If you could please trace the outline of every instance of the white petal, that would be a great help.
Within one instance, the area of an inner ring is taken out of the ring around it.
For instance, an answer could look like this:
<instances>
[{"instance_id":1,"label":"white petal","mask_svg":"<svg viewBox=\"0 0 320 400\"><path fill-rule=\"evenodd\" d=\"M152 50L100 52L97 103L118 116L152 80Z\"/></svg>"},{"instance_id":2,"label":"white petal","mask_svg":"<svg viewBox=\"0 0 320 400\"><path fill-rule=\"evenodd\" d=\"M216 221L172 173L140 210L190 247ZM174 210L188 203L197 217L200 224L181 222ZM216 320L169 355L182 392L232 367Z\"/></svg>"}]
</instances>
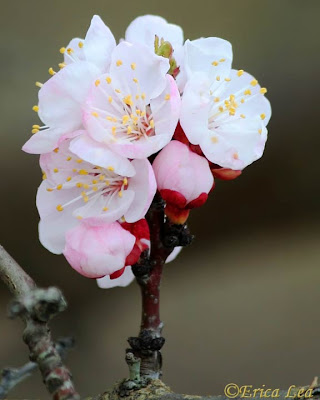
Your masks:
<instances>
[{"instance_id":1,"label":"white petal","mask_svg":"<svg viewBox=\"0 0 320 400\"><path fill-rule=\"evenodd\" d=\"M60 137L65 133L65 129L61 127L62 128L51 128L39 131L39 132L31 136L29 140L23 145L22 150L28 153L35 154L40 154L47 153L53 150L57 147Z\"/></svg>"},{"instance_id":2,"label":"white petal","mask_svg":"<svg viewBox=\"0 0 320 400\"><path fill-rule=\"evenodd\" d=\"M110 279L110 276L108 275L102 278L97 279L97 283L100 288L104 289L111 288L119 286L120 287L125 287L129 285L134 279L135 278L132 272L131 266L127 266L125 269L124 273L118 278L114 279Z\"/></svg>"},{"instance_id":3,"label":"white petal","mask_svg":"<svg viewBox=\"0 0 320 400\"><path fill-rule=\"evenodd\" d=\"M171 262L178 256L181 251L183 247L179 246L178 246L173 249L173 250L167 258L165 264L166 262L166 264Z\"/></svg>"},{"instance_id":4,"label":"white petal","mask_svg":"<svg viewBox=\"0 0 320 400\"><path fill-rule=\"evenodd\" d=\"M84 52L83 46L81 48L81 44L83 45L84 41L84 39L78 38L73 38L69 43L66 48L66 51L64 53L64 63L68 65L73 63L77 61L86 61L86 58ZM70 54L67 50L70 49ZM79 45L80 42L80 47Z\"/></svg>"},{"instance_id":5,"label":"white petal","mask_svg":"<svg viewBox=\"0 0 320 400\"><path fill-rule=\"evenodd\" d=\"M163 92L156 98L150 101L150 105L152 113L155 126L155 131L156 135L167 134L173 136L175 129L177 125L180 113L181 104L181 100L178 88L173 78L169 75L167 75L166 78L167 79L166 86ZM166 96L170 96L170 100L166 100Z\"/></svg>"},{"instance_id":6,"label":"white petal","mask_svg":"<svg viewBox=\"0 0 320 400\"><path fill-rule=\"evenodd\" d=\"M105 145L99 143L90 138L87 134L84 134L72 140L70 144L70 150L86 161L98 166L105 168L112 167L114 168L114 172L120 175L128 177L134 176L135 172L134 168L128 159L121 156L113 152Z\"/></svg>"},{"instance_id":7,"label":"white petal","mask_svg":"<svg viewBox=\"0 0 320 400\"><path fill-rule=\"evenodd\" d=\"M211 100L209 94L209 88L210 82L204 74L196 74L186 85L182 98L180 122L183 129L189 141L193 144L199 144L208 128L208 122L209 112L211 105Z\"/></svg>"},{"instance_id":8,"label":"white petal","mask_svg":"<svg viewBox=\"0 0 320 400\"><path fill-rule=\"evenodd\" d=\"M155 35L159 36L159 39L163 38L165 41L169 41L174 48L182 46L183 42L183 32L180 26L173 24L169 24L165 19L158 16L150 15L145 15L137 18L131 22L126 31L125 39L129 42L134 43L141 43L146 45L154 51L154 45Z\"/></svg>"},{"instance_id":9,"label":"white petal","mask_svg":"<svg viewBox=\"0 0 320 400\"><path fill-rule=\"evenodd\" d=\"M124 190L120 198L116 192L111 198L111 199L107 196L98 196L95 201L91 200L85 205L75 210L74 213L75 216L80 216L84 218L90 218L93 223L99 224L102 222L107 222L111 223L118 220L126 213L130 206L134 198L134 192L130 190ZM103 211L104 207L108 207L108 211Z\"/></svg>"},{"instance_id":10,"label":"white petal","mask_svg":"<svg viewBox=\"0 0 320 400\"><path fill-rule=\"evenodd\" d=\"M37 195L37 206L41 219L39 225L39 237L41 244L54 254L61 254L65 245L65 232L75 226L78 222L78 220L72 216L72 206L67 210L61 212L57 211L56 206L70 200L75 194L73 190L48 192L45 180L39 187Z\"/></svg>"},{"instance_id":11,"label":"white petal","mask_svg":"<svg viewBox=\"0 0 320 400\"><path fill-rule=\"evenodd\" d=\"M114 83L114 87L118 88L125 96L130 94L134 98L136 94L140 94L145 93L146 98L145 101L147 105L150 99L156 97L162 92L166 84L165 76L169 68L169 62L166 58L155 55L154 52L147 47L139 44L131 44L127 42L122 42L113 50L110 71L110 75ZM133 79L137 79L138 83L134 83Z\"/></svg>"},{"instance_id":12,"label":"white petal","mask_svg":"<svg viewBox=\"0 0 320 400\"><path fill-rule=\"evenodd\" d=\"M232 59L232 47L230 43L223 39L212 37L207 38L202 38L191 41L187 40L185 43L185 68L189 79L197 72L202 72L207 74L211 81L215 80L218 75L221 81L230 74Z\"/></svg>"},{"instance_id":13,"label":"white petal","mask_svg":"<svg viewBox=\"0 0 320 400\"><path fill-rule=\"evenodd\" d=\"M116 47L116 42L114 37L112 33L108 27L104 23L99 16L95 15L92 19L90 27L86 35L85 41L83 49L85 54L86 60L96 65L102 72L106 72L110 64L112 50Z\"/></svg>"},{"instance_id":14,"label":"white petal","mask_svg":"<svg viewBox=\"0 0 320 400\"><path fill-rule=\"evenodd\" d=\"M93 81L99 72L95 66L87 62L78 62L67 66L57 73L43 85L39 92L39 116L44 123L51 127L59 127L64 128L65 133L81 128L82 122L82 115L81 108L84 102Z\"/></svg>"},{"instance_id":15,"label":"white petal","mask_svg":"<svg viewBox=\"0 0 320 400\"><path fill-rule=\"evenodd\" d=\"M131 178L129 180L128 189L135 192L135 196L128 210L124 215L127 222L132 223L137 221L144 217L149 208L154 196L156 192L156 182L154 174L152 167L150 163L147 159L140 160L133 160L132 163L137 173Z\"/></svg>"},{"instance_id":16,"label":"white petal","mask_svg":"<svg viewBox=\"0 0 320 400\"><path fill-rule=\"evenodd\" d=\"M267 136L264 126L260 118L252 119L241 119L233 120L230 118L228 123L224 124L213 132L204 135L204 139L200 144L202 151L209 160L225 168L230 168L236 170L241 170L256 160L261 157ZM212 142L212 135L218 138Z\"/></svg>"}]
</instances>

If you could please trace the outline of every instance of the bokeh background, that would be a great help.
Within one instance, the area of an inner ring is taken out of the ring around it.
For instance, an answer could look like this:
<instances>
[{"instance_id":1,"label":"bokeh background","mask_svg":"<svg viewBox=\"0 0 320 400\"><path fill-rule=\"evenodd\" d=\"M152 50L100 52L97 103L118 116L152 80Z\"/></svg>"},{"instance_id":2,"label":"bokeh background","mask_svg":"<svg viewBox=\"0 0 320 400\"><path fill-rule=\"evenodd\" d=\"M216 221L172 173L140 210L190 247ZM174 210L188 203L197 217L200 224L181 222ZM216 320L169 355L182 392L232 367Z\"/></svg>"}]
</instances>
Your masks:
<instances>
[{"instance_id":1,"label":"bokeh background","mask_svg":"<svg viewBox=\"0 0 320 400\"><path fill-rule=\"evenodd\" d=\"M165 0L108 1L44 0L13 1L0 0L0 104L1 126L0 168L1 174L0 241L41 286L57 285L64 291L70 307L53 322L54 337L74 335L78 346L71 352L67 363L72 370L76 385L82 396L97 394L127 375L124 354L127 337L137 333L140 316L140 301L138 288L134 283L127 289L101 290L91 281L74 273L61 256L54 256L41 247L37 234L38 215L35 206L35 194L41 178L37 157L19 151L38 117L30 110L37 101L37 91L33 82L46 80L48 67L56 66L60 59L59 49L73 37L84 36L93 14L100 14L119 40L132 18L147 13L158 14L184 27L186 38L194 39L203 36L220 36L232 42L234 51L234 66L252 72L266 88L273 108L273 116L269 125L269 139L263 159L248 167L243 175L233 182L219 182L207 205L193 212L189 223L197 239L190 248L185 249L177 261L167 266L162 287L162 317L165 322L164 379L175 391L193 394L222 394L225 384L232 382L277 388L310 383L314 375L320 373L319 358L320 317L319 312L320 291L319 162L320 151L319 116L319 1L283 0L279 1ZM21 339L22 323L6 318L6 307L10 297L4 285L0 284L0 367L21 365L27 361L28 353ZM36 374L12 392L9 398L49 399Z\"/></svg>"}]
</instances>

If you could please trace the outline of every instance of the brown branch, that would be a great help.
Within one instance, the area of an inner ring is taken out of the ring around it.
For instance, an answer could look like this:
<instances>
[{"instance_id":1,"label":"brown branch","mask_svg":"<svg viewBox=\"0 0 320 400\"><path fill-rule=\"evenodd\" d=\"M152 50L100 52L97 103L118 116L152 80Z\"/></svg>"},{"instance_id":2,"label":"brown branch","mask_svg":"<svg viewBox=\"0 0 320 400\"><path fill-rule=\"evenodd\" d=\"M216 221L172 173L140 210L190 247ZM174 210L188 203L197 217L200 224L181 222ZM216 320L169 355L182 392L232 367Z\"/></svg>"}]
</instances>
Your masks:
<instances>
[{"instance_id":1,"label":"brown branch","mask_svg":"<svg viewBox=\"0 0 320 400\"><path fill-rule=\"evenodd\" d=\"M132 267L133 272L140 287L142 300L142 313L140 331L138 337L130 337L128 341L131 347L128 351L141 360L140 369L141 379L158 379L161 375L161 371L162 357L160 351L165 341L162 335L162 329L163 325L160 318L160 287L163 269L166 260L173 250L175 246L185 246L191 243L192 237L185 225L174 225L166 220L164 209L165 204L159 193L157 193L146 216L150 231L151 252L150 255L144 254L136 265ZM129 382L129 389L133 382Z\"/></svg>"},{"instance_id":2,"label":"brown branch","mask_svg":"<svg viewBox=\"0 0 320 400\"><path fill-rule=\"evenodd\" d=\"M38 365L45 385L54 400L79 400L80 398L74 388L70 372L63 364L60 356L51 338L51 334L48 323L54 316L65 309L67 304L60 290L56 288L41 289L37 288L34 282L29 276L0 245L0 277L16 297L10 306L9 311L11 317L20 316L25 324L25 329L23 333L23 339L29 348L30 354L30 360Z\"/></svg>"},{"instance_id":3,"label":"brown branch","mask_svg":"<svg viewBox=\"0 0 320 400\"><path fill-rule=\"evenodd\" d=\"M38 365L31 361L19 368L4 368L0 373L0 375L2 378L0 382L0 399L5 399L10 391L14 388L21 382L28 378L34 372L38 369ZM74 346L74 340L71 338L63 338L58 340L55 346L61 358L63 359L66 357L68 350Z\"/></svg>"}]
</instances>

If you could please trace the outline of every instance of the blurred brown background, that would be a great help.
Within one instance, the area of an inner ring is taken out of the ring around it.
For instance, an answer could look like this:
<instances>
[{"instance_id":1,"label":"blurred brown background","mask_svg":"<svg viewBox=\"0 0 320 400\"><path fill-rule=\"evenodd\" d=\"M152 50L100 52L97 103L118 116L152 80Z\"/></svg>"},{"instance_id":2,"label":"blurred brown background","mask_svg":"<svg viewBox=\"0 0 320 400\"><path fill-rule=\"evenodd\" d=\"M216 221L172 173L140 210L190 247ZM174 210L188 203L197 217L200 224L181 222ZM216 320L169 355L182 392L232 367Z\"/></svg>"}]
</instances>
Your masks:
<instances>
[{"instance_id":1,"label":"blurred brown background","mask_svg":"<svg viewBox=\"0 0 320 400\"><path fill-rule=\"evenodd\" d=\"M20 149L37 119L31 109L38 99L34 81L46 81L48 67L57 65L60 60L59 47L67 44L70 38L84 35L94 13L99 14L119 39L123 35L126 27L136 16L148 13L158 14L184 27L186 38L194 39L200 36L219 36L232 41L234 52L234 66L252 72L266 88L273 108L273 116L269 125L269 139L264 158L248 168L238 180L219 184L206 206L193 212L190 224L197 239L191 247L185 250L177 261L166 268L162 292L162 317L165 322L164 379L175 391L204 394L220 394L227 383L262 385L275 388L298 384L308 384L315 374L320 374L319 357L320 318L318 305L320 300L319 201L319 171L320 139L318 118L319 96L319 1L270 0L210 1L165 0L112 1L41 0L15 1L0 0L0 36L1 174L0 241L42 286L57 285L63 290L69 302L69 309L54 321L54 336L75 335L78 347L67 358L78 389L84 396L101 392L128 373L123 359L127 336L136 334L139 325L140 303L138 288L135 284L126 289L101 290L90 280L83 278L72 271L63 258L51 254L39 245L37 233L38 218L34 199L41 176L35 156L24 154ZM5 287L0 284L0 367L21 365L28 359L27 350L21 339L22 323L6 319L6 306L10 297ZM34 376L14 391L9 398L34 398L49 399L38 376Z\"/></svg>"}]
</instances>

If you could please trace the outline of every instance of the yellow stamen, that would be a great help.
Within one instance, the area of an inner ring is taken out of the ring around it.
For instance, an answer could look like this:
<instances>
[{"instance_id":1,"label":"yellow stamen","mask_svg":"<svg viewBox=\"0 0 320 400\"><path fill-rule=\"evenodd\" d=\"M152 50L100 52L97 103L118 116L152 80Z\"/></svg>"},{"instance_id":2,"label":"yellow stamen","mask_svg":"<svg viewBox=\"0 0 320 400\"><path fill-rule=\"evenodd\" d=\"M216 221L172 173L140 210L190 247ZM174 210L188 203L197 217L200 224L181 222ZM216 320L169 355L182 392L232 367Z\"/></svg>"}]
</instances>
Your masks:
<instances>
[{"instance_id":1,"label":"yellow stamen","mask_svg":"<svg viewBox=\"0 0 320 400\"><path fill-rule=\"evenodd\" d=\"M251 90L250 89L246 89L244 92L244 95L251 95Z\"/></svg>"},{"instance_id":2,"label":"yellow stamen","mask_svg":"<svg viewBox=\"0 0 320 400\"><path fill-rule=\"evenodd\" d=\"M116 64L118 67L122 65L123 64L122 60L118 60L117 59Z\"/></svg>"},{"instance_id":3,"label":"yellow stamen","mask_svg":"<svg viewBox=\"0 0 320 400\"><path fill-rule=\"evenodd\" d=\"M35 85L40 88L44 85L42 83L37 81L36 83L35 81Z\"/></svg>"},{"instance_id":4,"label":"yellow stamen","mask_svg":"<svg viewBox=\"0 0 320 400\"><path fill-rule=\"evenodd\" d=\"M113 100L111 96L109 96L108 99L109 103L112 103Z\"/></svg>"},{"instance_id":5,"label":"yellow stamen","mask_svg":"<svg viewBox=\"0 0 320 400\"><path fill-rule=\"evenodd\" d=\"M79 48L83 48L84 43L81 41L79 41L78 46Z\"/></svg>"},{"instance_id":6,"label":"yellow stamen","mask_svg":"<svg viewBox=\"0 0 320 400\"><path fill-rule=\"evenodd\" d=\"M133 104L132 98L131 95L126 95L128 96L124 97L123 102L124 100L124 103L130 106L134 105Z\"/></svg>"},{"instance_id":7,"label":"yellow stamen","mask_svg":"<svg viewBox=\"0 0 320 400\"><path fill-rule=\"evenodd\" d=\"M263 112L260 116L261 120L263 120L267 117L266 116Z\"/></svg>"},{"instance_id":8,"label":"yellow stamen","mask_svg":"<svg viewBox=\"0 0 320 400\"><path fill-rule=\"evenodd\" d=\"M211 138L212 143L218 143L218 137L214 136L212 137Z\"/></svg>"},{"instance_id":9,"label":"yellow stamen","mask_svg":"<svg viewBox=\"0 0 320 400\"><path fill-rule=\"evenodd\" d=\"M131 63L131 69L134 70L136 69L136 63Z\"/></svg>"},{"instance_id":10,"label":"yellow stamen","mask_svg":"<svg viewBox=\"0 0 320 400\"><path fill-rule=\"evenodd\" d=\"M170 100L170 94L166 94L165 97L166 102L167 101Z\"/></svg>"},{"instance_id":11,"label":"yellow stamen","mask_svg":"<svg viewBox=\"0 0 320 400\"><path fill-rule=\"evenodd\" d=\"M259 82L255 79L254 79L249 83L253 86L256 86L258 83Z\"/></svg>"},{"instance_id":12,"label":"yellow stamen","mask_svg":"<svg viewBox=\"0 0 320 400\"><path fill-rule=\"evenodd\" d=\"M36 105L32 107L32 110L36 112L40 111L39 110L39 106Z\"/></svg>"},{"instance_id":13,"label":"yellow stamen","mask_svg":"<svg viewBox=\"0 0 320 400\"><path fill-rule=\"evenodd\" d=\"M108 211L108 209L109 208L105 207L102 209L104 212Z\"/></svg>"},{"instance_id":14,"label":"yellow stamen","mask_svg":"<svg viewBox=\"0 0 320 400\"><path fill-rule=\"evenodd\" d=\"M59 171L59 169L58 168L54 168L53 171L54 173L58 173Z\"/></svg>"},{"instance_id":15,"label":"yellow stamen","mask_svg":"<svg viewBox=\"0 0 320 400\"><path fill-rule=\"evenodd\" d=\"M133 78L133 82L138 83L138 79L137 78Z\"/></svg>"},{"instance_id":16,"label":"yellow stamen","mask_svg":"<svg viewBox=\"0 0 320 400\"><path fill-rule=\"evenodd\" d=\"M38 133L39 131L39 129L32 129L31 133L34 134Z\"/></svg>"},{"instance_id":17,"label":"yellow stamen","mask_svg":"<svg viewBox=\"0 0 320 400\"><path fill-rule=\"evenodd\" d=\"M81 169L77 172L81 175L87 175L88 173L88 171L84 169Z\"/></svg>"},{"instance_id":18,"label":"yellow stamen","mask_svg":"<svg viewBox=\"0 0 320 400\"><path fill-rule=\"evenodd\" d=\"M99 117L99 114L96 112L92 112L91 115L95 117Z\"/></svg>"},{"instance_id":19,"label":"yellow stamen","mask_svg":"<svg viewBox=\"0 0 320 400\"><path fill-rule=\"evenodd\" d=\"M111 79L110 77L106 77L106 81L109 85L110 84L112 80Z\"/></svg>"},{"instance_id":20,"label":"yellow stamen","mask_svg":"<svg viewBox=\"0 0 320 400\"><path fill-rule=\"evenodd\" d=\"M59 50L61 54L64 54L66 50L66 48L65 47L61 47L60 50Z\"/></svg>"},{"instance_id":21,"label":"yellow stamen","mask_svg":"<svg viewBox=\"0 0 320 400\"><path fill-rule=\"evenodd\" d=\"M218 66L219 63L217 61L213 61L212 64L214 66Z\"/></svg>"},{"instance_id":22,"label":"yellow stamen","mask_svg":"<svg viewBox=\"0 0 320 400\"><path fill-rule=\"evenodd\" d=\"M56 73L51 66L48 71L50 75L54 75Z\"/></svg>"},{"instance_id":23,"label":"yellow stamen","mask_svg":"<svg viewBox=\"0 0 320 400\"><path fill-rule=\"evenodd\" d=\"M122 191L119 191L118 194L119 197L121 198L123 195Z\"/></svg>"},{"instance_id":24,"label":"yellow stamen","mask_svg":"<svg viewBox=\"0 0 320 400\"><path fill-rule=\"evenodd\" d=\"M238 70L237 75L239 77L243 75L244 71L245 70Z\"/></svg>"},{"instance_id":25,"label":"yellow stamen","mask_svg":"<svg viewBox=\"0 0 320 400\"><path fill-rule=\"evenodd\" d=\"M61 184L57 185L57 190L61 190L63 186L64 185Z\"/></svg>"},{"instance_id":26,"label":"yellow stamen","mask_svg":"<svg viewBox=\"0 0 320 400\"><path fill-rule=\"evenodd\" d=\"M100 85L100 83L101 83L99 79L98 78L95 82L95 85L96 87Z\"/></svg>"},{"instance_id":27,"label":"yellow stamen","mask_svg":"<svg viewBox=\"0 0 320 400\"><path fill-rule=\"evenodd\" d=\"M114 171L114 167L110 166L109 166L106 168L110 171Z\"/></svg>"},{"instance_id":28,"label":"yellow stamen","mask_svg":"<svg viewBox=\"0 0 320 400\"><path fill-rule=\"evenodd\" d=\"M67 183L68 182L71 181L72 177L70 176L66 178Z\"/></svg>"},{"instance_id":29,"label":"yellow stamen","mask_svg":"<svg viewBox=\"0 0 320 400\"><path fill-rule=\"evenodd\" d=\"M267 89L265 88L261 88L260 91L261 94L263 94L267 93Z\"/></svg>"},{"instance_id":30,"label":"yellow stamen","mask_svg":"<svg viewBox=\"0 0 320 400\"><path fill-rule=\"evenodd\" d=\"M57 205L56 209L58 209L56 210L60 212L63 211L63 208L61 204L60 204L58 205Z\"/></svg>"}]
</instances>

